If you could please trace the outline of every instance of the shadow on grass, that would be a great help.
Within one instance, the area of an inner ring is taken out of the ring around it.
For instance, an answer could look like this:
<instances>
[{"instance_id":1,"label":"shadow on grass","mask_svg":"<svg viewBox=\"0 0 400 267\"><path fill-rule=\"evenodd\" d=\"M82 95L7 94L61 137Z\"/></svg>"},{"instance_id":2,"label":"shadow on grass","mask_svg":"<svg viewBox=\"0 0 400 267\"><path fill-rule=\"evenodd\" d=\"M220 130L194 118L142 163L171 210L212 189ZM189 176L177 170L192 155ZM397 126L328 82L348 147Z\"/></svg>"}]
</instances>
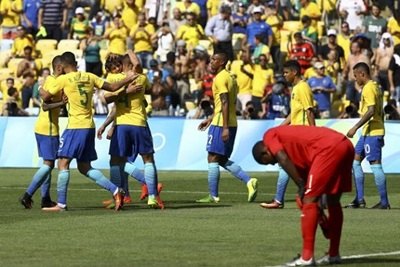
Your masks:
<instances>
[{"instance_id":1,"label":"shadow on grass","mask_svg":"<svg viewBox=\"0 0 400 267\"><path fill-rule=\"evenodd\" d=\"M376 258L372 258L352 259L343 259L342 262L342 266L343 264L348 265L354 265L358 266L362 264L364 266L371 266L371 264L377 265L380 264L389 264L392 266L400 266L400 258L396 258L378 257Z\"/></svg>"}]
</instances>

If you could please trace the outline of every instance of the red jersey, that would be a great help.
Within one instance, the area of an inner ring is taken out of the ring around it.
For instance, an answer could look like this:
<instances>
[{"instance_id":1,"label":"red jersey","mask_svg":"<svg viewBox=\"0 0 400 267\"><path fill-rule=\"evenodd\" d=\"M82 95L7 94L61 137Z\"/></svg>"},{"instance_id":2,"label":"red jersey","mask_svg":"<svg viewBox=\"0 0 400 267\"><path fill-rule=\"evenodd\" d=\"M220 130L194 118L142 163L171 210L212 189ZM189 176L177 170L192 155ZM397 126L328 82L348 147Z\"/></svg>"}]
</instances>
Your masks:
<instances>
[{"instance_id":1,"label":"red jersey","mask_svg":"<svg viewBox=\"0 0 400 267\"><path fill-rule=\"evenodd\" d=\"M280 150L284 150L290 159L295 165L299 172L304 175L308 172L316 156L326 156L329 161L333 156L332 152L340 142L347 139L345 136L331 129L323 127L297 126L281 126L270 129L264 135L263 141L265 145L274 157Z\"/></svg>"}]
</instances>

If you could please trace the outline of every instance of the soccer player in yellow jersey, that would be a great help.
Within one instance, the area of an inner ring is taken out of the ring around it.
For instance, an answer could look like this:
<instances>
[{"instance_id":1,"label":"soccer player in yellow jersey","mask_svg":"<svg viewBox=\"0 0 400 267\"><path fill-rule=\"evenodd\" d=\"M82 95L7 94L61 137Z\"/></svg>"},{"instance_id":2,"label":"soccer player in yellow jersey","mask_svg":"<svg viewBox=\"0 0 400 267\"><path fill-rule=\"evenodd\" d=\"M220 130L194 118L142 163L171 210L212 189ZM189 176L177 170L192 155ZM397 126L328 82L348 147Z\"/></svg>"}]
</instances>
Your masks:
<instances>
[{"instance_id":1,"label":"soccer player in yellow jersey","mask_svg":"<svg viewBox=\"0 0 400 267\"><path fill-rule=\"evenodd\" d=\"M345 207L350 208L365 208L366 204L364 198L364 174L361 165L362 160L365 158L369 161L371 169L375 178L375 182L380 196L380 202L373 206L374 209L390 209L390 205L388 200L386 184L386 179L381 164L382 148L384 145L384 134L385 134L383 118L384 118L382 93L377 83L371 79L369 66L365 63L361 62L354 65L353 70L354 77L357 83L362 89L359 112L361 116L360 120L348 131L347 136L350 138L354 137L358 129L362 127L362 133L355 147L355 156L353 164L353 171L356 188L356 197L350 204Z\"/></svg>"},{"instance_id":2,"label":"soccer player in yellow jersey","mask_svg":"<svg viewBox=\"0 0 400 267\"><path fill-rule=\"evenodd\" d=\"M31 209L33 204L32 197L38 188L41 186L41 194L42 196L41 207L52 207L56 205L51 199L50 196L51 174L57 156L57 152L59 145L59 130L58 119L61 106L65 105L65 101L62 101L61 92L57 92L52 99L55 103L43 103L35 125L35 135L37 143L39 156L43 158L43 164L34 175L30 184L26 191L20 200L21 204L27 209ZM56 78L63 73L63 70L60 56L56 56L52 61L53 72L54 76L48 76L42 90L47 90L53 86L56 81ZM49 104L52 109L48 110Z\"/></svg>"},{"instance_id":3,"label":"soccer player in yellow jersey","mask_svg":"<svg viewBox=\"0 0 400 267\"><path fill-rule=\"evenodd\" d=\"M304 125L315 126L315 119L313 111L314 103L313 98L313 94L310 87L306 81L302 80L301 73L301 68L298 62L291 59L284 64L283 69L285 79L288 83L293 85L293 90L292 88L290 107L291 111L289 115L281 125ZM264 208L270 209L283 208L284 206L284 196L289 180L288 174L281 168L279 168L279 173L277 183L276 195L272 201L259 204Z\"/></svg>"},{"instance_id":4,"label":"soccer player in yellow jersey","mask_svg":"<svg viewBox=\"0 0 400 267\"><path fill-rule=\"evenodd\" d=\"M67 189L70 177L69 169L70 163L74 158L77 160L78 170L89 178L93 180L99 185L112 193L115 200L115 210L121 209L123 204L123 191L107 179L99 170L92 168L91 161L97 159L97 156L94 145L95 137L95 128L92 111L93 107L92 98L95 88L103 89L107 91L115 91L133 81L136 76L130 75L125 79L119 82L111 84L104 81L100 78L93 74L84 72L78 72L76 60L74 54L70 52L65 52L61 56L64 71L66 74L57 78L55 86L49 88L49 93L43 93L42 96L45 101L51 98L62 90L68 98L68 122L67 127L60 140L60 146L58 152L58 164L59 172L57 186L58 200L57 206L50 208L42 208L46 211L61 211L66 209L67 205Z\"/></svg>"},{"instance_id":5,"label":"soccer player in yellow jersey","mask_svg":"<svg viewBox=\"0 0 400 267\"><path fill-rule=\"evenodd\" d=\"M208 159L208 177L209 195L204 198L197 200L198 203L215 203L219 202L218 190L220 174L219 166L221 166L247 185L248 191L248 202L253 202L257 194L257 179L251 178L239 166L229 159L233 149L237 129L236 106L236 101L238 90L235 78L225 69L228 60L227 55L223 53L217 53L212 56L210 62L210 72L215 75L212 87L214 102L214 112L212 117L202 121L198 127L198 130L205 131L209 126L207 143Z\"/></svg>"}]
</instances>

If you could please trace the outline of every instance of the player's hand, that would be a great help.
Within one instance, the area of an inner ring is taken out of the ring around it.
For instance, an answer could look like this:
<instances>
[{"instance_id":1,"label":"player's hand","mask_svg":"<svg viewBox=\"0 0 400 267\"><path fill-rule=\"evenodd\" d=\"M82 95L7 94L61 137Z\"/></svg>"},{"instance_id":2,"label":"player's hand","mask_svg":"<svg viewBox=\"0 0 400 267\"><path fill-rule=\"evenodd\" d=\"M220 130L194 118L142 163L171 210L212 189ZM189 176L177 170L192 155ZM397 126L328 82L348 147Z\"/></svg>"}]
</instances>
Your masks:
<instances>
[{"instance_id":1,"label":"player's hand","mask_svg":"<svg viewBox=\"0 0 400 267\"><path fill-rule=\"evenodd\" d=\"M347 132L347 137L351 138L354 137L355 134L357 130L358 129L352 128Z\"/></svg>"},{"instance_id":2,"label":"player's hand","mask_svg":"<svg viewBox=\"0 0 400 267\"><path fill-rule=\"evenodd\" d=\"M108 131L106 137L106 139L111 140L114 130L114 127L111 127Z\"/></svg>"},{"instance_id":3,"label":"player's hand","mask_svg":"<svg viewBox=\"0 0 400 267\"><path fill-rule=\"evenodd\" d=\"M211 123L211 119L207 119L203 121L199 124L198 129L198 130L203 131L205 131Z\"/></svg>"},{"instance_id":4,"label":"player's hand","mask_svg":"<svg viewBox=\"0 0 400 267\"><path fill-rule=\"evenodd\" d=\"M303 206L302 200L298 194L296 197L296 201L297 207L301 210Z\"/></svg>"},{"instance_id":5,"label":"player's hand","mask_svg":"<svg viewBox=\"0 0 400 267\"><path fill-rule=\"evenodd\" d=\"M105 129L105 128L102 124L102 127L101 125L97 131L97 135L96 133L98 139L101 140L102 140L102 134L104 133Z\"/></svg>"},{"instance_id":6,"label":"player's hand","mask_svg":"<svg viewBox=\"0 0 400 267\"><path fill-rule=\"evenodd\" d=\"M68 102L68 98L65 93L62 93L62 100L64 104L67 104Z\"/></svg>"},{"instance_id":7,"label":"player's hand","mask_svg":"<svg viewBox=\"0 0 400 267\"><path fill-rule=\"evenodd\" d=\"M224 143L228 142L229 138L229 128L223 128L222 132L222 136L221 136Z\"/></svg>"}]
</instances>

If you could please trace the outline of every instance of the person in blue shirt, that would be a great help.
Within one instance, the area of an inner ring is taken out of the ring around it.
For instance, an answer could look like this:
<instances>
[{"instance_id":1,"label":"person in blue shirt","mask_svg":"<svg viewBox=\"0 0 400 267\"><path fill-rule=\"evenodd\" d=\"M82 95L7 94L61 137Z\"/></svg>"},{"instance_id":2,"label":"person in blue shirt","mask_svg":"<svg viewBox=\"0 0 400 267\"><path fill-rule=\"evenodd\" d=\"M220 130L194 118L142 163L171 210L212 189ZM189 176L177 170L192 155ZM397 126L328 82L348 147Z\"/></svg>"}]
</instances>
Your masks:
<instances>
[{"instance_id":1,"label":"person in blue shirt","mask_svg":"<svg viewBox=\"0 0 400 267\"><path fill-rule=\"evenodd\" d=\"M239 2L238 5L238 11L232 14L233 24L233 33L240 34L246 34L246 28L249 21L250 17L246 12L246 7L244 3L243 2Z\"/></svg>"},{"instance_id":2,"label":"person in blue shirt","mask_svg":"<svg viewBox=\"0 0 400 267\"><path fill-rule=\"evenodd\" d=\"M27 33L32 35L35 36L38 30L38 12L40 5L41 0L24 0L23 3L23 10L21 18L22 25L26 30Z\"/></svg>"},{"instance_id":3,"label":"person in blue shirt","mask_svg":"<svg viewBox=\"0 0 400 267\"><path fill-rule=\"evenodd\" d=\"M285 87L285 82L281 80L277 80L277 81L272 87L271 92L261 101L267 104L268 110L265 118L267 119L286 118L290 111L290 92L289 94Z\"/></svg>"},{"instance_id":4,"label":"person in blue shirt","mask_svg":"<svg viewBox=\"0 0 400 267\"><path fill-rule=\"evenodd\" d=\"M270 47L271 47L273 39L273 33L271 27L263 20L262 19L262 14L264 13L263 9L259 6L258 7L254 7L252 12L253 16L253 22L247 25L246 32L246 36L243 40L242 45L243 48L250 47L250 52L252 53L255 47L255 36L258 35L262 35L263 37L263 43L264 43Z\"/></svg>"},{"instance_id":5,"label":"person in blue shirt","mask_svg":"<svg viewBox=\"0 0 400 267\"><path fill-rule=\"evenodd\" d=\"M317 102L318 106L318 111L320 119L325 119L330 118L331 99L331 95L336 91L336 86L330 76L325 75L325 65L321 62L317 62L313 65L316 72L316 76L312 77L308 80L308 84L309 84L313 92L314 98Z\"/></svg>"},{"instance_id":6,"label":"person in blue shirt","mask_svg":"<svg viewBox=\"0 0 400 267\"><path fill-rule=\"evenodd\" d=\"M207 8L207 0L193 0L194 3L198 4L198 5L200 8L200 15L198 17L198 23L204 28L205 28L207 21L208 17Z\"/></svg>"}]
</instances>

